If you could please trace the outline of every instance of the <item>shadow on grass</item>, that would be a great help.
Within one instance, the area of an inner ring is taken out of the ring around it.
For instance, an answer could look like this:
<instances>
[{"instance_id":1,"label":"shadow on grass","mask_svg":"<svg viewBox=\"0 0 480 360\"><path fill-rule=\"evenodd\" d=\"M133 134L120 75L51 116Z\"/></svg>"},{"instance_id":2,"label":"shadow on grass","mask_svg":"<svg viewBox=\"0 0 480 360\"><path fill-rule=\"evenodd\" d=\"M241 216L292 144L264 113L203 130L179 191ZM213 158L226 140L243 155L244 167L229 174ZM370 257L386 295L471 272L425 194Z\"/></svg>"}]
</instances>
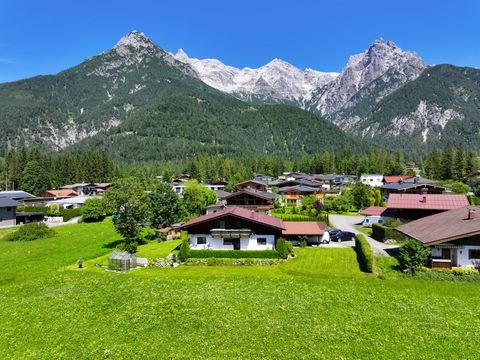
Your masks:
<instances>
[{"instance_id":1,"label":"shadow on grass","mask_svg":"<svg viewBox=\"0 0 480 360\"><path fill-rule=\"evenodd\" d=\"M102 245L102 248L106 248L113 249L118 247L123 241L124 240L119 239L106 244Z\"/></svg>"}]
</instances>

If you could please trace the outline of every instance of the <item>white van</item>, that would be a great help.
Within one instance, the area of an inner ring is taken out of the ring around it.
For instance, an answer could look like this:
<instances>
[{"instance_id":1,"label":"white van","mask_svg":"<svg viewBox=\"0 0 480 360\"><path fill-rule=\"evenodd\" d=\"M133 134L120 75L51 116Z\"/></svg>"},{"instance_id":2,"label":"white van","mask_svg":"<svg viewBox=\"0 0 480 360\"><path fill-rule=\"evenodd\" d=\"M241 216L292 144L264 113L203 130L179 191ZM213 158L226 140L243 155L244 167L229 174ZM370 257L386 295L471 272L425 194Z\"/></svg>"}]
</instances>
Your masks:
<instances>
[{"instance_id":1,"label":"white van","mask_svg":"<svg viewBox=\"0 0 480 360\"><path fill-rule=\"evenodd\" d=\"M364 221L363 219L362 226L365 227L372 227L372 225L376 223L381 224L383 224L384 220L385 219L381 216L365 216Z\"/></svg>"}]
</instances>

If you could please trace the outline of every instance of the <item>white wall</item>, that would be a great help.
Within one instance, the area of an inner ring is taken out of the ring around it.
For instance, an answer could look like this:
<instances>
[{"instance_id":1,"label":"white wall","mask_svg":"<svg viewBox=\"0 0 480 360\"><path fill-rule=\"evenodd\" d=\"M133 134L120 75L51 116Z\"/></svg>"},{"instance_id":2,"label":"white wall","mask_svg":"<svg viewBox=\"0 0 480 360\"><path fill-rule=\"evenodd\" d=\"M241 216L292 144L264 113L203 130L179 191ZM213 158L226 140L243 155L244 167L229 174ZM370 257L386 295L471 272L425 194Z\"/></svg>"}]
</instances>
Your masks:
<instances>
[{"instance_id":1,"label":"white wall","mask_svg":"<svg viewBox=\"0 0 480 360\"><path fill-rule=\"evenodd\" d=\"M190 234L190 244L192 249L201 249L224 250L233 250L233 245L223 245L223 238L214 238L209 234ZM253 235L248 238L240 238L240 246L241 250L269 250L274 249L275 245L275 235ZM205 237L207 241L207 244L203 244L197 245L197 237ZM266 238L266 245L257 245L257 238Z\"/></svg>"},{"instance_id":2,"label":"white wall","mask_svg":"<svg viewBox=\"0 0 480 360\"><path fill-rule=\"evenodd\" d=\"M367 174L363 174L365 175L361 175L360 182L361 180L361 183L368 185L372 187L379 187L383 185L382 179L383 181L383 175L377 175Z\"/></svg>"},{"instance_id":3,"label":"white wall","mask_svg":"<svg viewBox=\"0 0 480 360\"><path fill-rule=\"evenodd\" d=\"M465 246L458 248L451 248L451 257L453 266L462 267L472 267L472 259L469 259L469 249L480 249L480 246ZM432 247L432 257L442 257L442 248L440 244L438 247Z\"/></svg>"}]
</instances>

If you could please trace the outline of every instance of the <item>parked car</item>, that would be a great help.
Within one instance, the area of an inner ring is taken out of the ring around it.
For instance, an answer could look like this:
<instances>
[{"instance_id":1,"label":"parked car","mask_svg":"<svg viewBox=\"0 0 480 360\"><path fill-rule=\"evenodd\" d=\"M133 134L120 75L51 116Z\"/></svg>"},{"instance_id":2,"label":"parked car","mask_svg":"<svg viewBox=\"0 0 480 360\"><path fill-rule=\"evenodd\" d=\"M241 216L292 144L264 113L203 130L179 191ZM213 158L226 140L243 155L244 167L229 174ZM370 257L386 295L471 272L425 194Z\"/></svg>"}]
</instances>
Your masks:
<instances>
[{"instance_id":1,"label":"parked car","mask_svg":"<svg viewBox=\"0 0 480 360\"><path fill-rule=\"evenodd\" d=\"M355 238L355 234L351 232L342 231L338 231L340 232L337 232L333 235L331 235L331 240L333 241L337 241L337 242L354 240Z\"/></svg>"},{"instance_id":2,"label":"parked car","mask_svg":"<svg viewBox=\"0 0 480 360\"><path fill-rule=\"evenodd\" d=\"M331 237L341 231L341 230L334 228L328 227L327 230L330 235L330 237Z\"/></svg>"}]
</instances>

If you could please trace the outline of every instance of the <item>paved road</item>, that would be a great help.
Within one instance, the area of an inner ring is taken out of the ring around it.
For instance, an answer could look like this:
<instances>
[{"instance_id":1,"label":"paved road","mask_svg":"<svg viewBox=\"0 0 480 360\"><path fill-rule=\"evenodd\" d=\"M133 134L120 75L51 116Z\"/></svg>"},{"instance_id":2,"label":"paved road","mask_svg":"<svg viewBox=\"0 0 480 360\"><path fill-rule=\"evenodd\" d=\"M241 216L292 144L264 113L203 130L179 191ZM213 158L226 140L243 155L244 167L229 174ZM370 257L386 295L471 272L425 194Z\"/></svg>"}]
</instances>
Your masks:
<instances>
[{"instance_id":1,"label":"paved road","mask_svg":"<svg viewBox=\"0 0 480 360\"><path fill-rule=\"evenodd\" d=\"M346 231L352 232L356 234L363 234L370 244L376 256L389 256L385 250L398 247L399 246L385 244L376 240L357 230L359 226L363 219L363 216L356 216L334 215L329 215L329 218L331 226L341 230Z\"/></svg>"}]
</instances>

